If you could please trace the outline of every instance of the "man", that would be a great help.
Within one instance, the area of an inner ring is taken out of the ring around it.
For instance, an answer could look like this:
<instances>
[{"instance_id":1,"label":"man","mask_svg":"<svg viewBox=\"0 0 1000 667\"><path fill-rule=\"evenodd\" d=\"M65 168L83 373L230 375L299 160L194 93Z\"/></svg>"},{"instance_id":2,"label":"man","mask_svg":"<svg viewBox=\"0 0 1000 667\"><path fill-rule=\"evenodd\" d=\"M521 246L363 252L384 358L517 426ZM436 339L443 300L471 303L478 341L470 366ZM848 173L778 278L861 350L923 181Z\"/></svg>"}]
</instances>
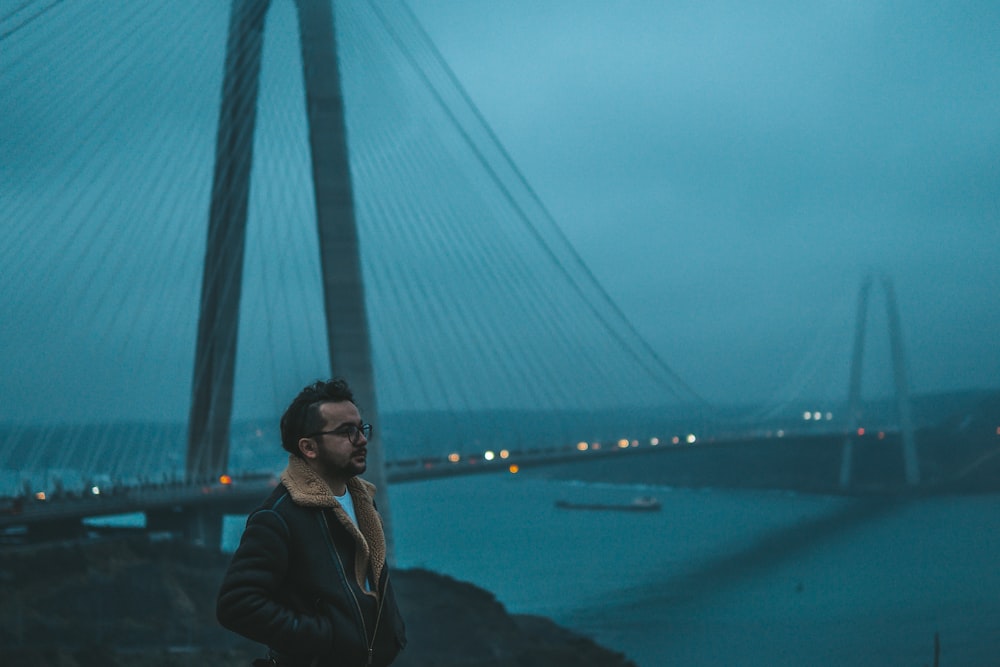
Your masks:
<instances>
[{"instance_id":1,"label":"man","mask_svg":"<svg viewBox=\"0 0 1000 667\"><path fill-rule=\"evenodd\" d=\"M320 667L388 666L405 644L405 630L389 579L383 525L374 504L375 486L357 477L366 470L366 452L372 425L363 423L348 385L340 379L308 385L293 401L280 420L282 447L289 451L289 463L273 493L247 520L246 528L223 581L217 603L217 617L222 626L269 647L269 660L260 664Z\"/></svg>"}]
</instances>

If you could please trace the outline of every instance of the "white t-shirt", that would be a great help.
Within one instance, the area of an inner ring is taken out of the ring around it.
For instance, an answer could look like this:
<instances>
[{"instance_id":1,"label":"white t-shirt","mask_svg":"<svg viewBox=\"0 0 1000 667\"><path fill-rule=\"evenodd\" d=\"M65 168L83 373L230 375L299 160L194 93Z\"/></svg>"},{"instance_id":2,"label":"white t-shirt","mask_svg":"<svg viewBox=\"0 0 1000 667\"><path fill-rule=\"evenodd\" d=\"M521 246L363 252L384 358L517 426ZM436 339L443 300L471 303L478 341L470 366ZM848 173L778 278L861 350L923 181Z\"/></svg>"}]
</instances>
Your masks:
<instances>
[{"instance_id":1,"label":"white t-shirt","mask_svg":"<svg viewBox=\"0 0 1000 667\"><path fill-rule=\"evenodd\" d=\"M355 525L356 527L358 524L352 497L349 491L346 491L343 496L335 496L337 500ZM365 578L365 589L371 591L370 571Z\"/></svg>"},{"instance_id":2,"label":"white t-shirt","mask_svg":"<svg viewBox=\"0 0 1000 667\"><path fill-rule=\"evenodd\" d=\"M346 512L356 527L358 523L353 503L353 499L349 491L345 491L344 496L336 496L337 500Z\"/></svg>"}]
</instances>

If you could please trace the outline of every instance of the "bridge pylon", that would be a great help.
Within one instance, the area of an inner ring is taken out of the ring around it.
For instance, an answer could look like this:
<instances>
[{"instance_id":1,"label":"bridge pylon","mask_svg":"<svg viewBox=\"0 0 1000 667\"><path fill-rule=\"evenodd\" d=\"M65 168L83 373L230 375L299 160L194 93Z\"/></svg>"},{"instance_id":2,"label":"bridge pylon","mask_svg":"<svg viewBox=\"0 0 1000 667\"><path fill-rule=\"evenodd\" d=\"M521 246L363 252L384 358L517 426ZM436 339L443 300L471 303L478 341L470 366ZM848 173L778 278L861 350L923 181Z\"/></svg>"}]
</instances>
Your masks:
<instances>
[{"instance_id":1,"label":"bridge pylon","mask_svg":"<svg viewBox=\"0 0 1000 667\"><path fill-rule=\"evenodd\" d=\"M228 33L196 354L186 470L189 479L213 478L224 472L228 463L238 322L254 134L265 21L271 0L233 0ZM367 421L378 424L376 392L351 180L332 0L296 0L302 61L328 349L332 375L347 379ZM370 440L367 478L380 488L379 506L391 559L392 553L391 524L382 446L377 429Z\"/></svg>"},{"instance_id":2,"label":"bridge pylon","mask_svg":"<svg viewBox=\"0 0 1000 667\"><path fill-rule=\"evenodd\" d=\"M233 391L252 158L264 24L270 0L233 0L226 49L224 78L217 136L215 164L203 274L188 432L186 475L189 481L212 479L224 473L228 464Z\"/></svg>"},{"instance_id":3,"label":"bridge pylon","mask_svg":"<svg viewBox=\"0 0 1000 667\"><path fill-rule=\"evenodd\" d=\"M916 447L906 361L897 302L893 285L889 277L882 275L881 280L885 298L896 404L901 436L904 478L908 486L917 486L920 482L919 465ZM849 383L848 398L849 421L848 430L842 447L839 483L842 488L851 487L854 463L853 459L855 439L859 427L862 410L861 385L869 297L874 278L868 275L862 283L858 297L858 306Z\"/></svg>"}]
</instances>

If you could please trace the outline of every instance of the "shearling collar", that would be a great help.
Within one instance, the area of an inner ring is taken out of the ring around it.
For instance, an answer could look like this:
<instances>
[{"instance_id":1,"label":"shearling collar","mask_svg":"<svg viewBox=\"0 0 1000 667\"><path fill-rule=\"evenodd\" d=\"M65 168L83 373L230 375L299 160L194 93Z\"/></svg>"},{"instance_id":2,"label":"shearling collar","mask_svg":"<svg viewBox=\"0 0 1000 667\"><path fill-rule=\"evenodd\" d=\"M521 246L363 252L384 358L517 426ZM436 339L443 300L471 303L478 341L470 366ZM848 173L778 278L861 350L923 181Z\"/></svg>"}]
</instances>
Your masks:
<instances>
[{"instance_id":1,"label":"shearling collar","mask_svg":"<svg viewBox=\"0 0 1000 667\"><path fill-rule=\"evenodd\" d=\"M302 459L290 454L287 468L281 473L280 481L286 487L293 502L299 506L330 509L340 522L354 538L357 544L355 563L355 571L359 587L365 591L364 577L370 564L374 581L378 582L385 564L386 546L381 518L375 508L373 500L377 488L371 483L356 477L347 480L347 489L351 495L358 524L355 525L323 479ZM369 594L376 595L375 590Z\"/></svg>"}]
</instances>

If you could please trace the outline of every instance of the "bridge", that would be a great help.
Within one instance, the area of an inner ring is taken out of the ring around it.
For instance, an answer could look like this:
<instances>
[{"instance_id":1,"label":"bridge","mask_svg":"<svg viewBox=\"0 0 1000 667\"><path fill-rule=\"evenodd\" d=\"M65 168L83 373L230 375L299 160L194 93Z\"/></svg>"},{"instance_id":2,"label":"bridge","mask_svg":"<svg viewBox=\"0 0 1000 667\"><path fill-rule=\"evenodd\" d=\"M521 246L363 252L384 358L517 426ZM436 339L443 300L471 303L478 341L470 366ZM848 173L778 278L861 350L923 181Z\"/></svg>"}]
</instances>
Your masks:
<instances>
[{"instance_id":1,"label":"bridge","mask_svg":"<svg viewBox=\"0 0 1000 667\"><path fill-rule=\"evenodd\" d=\"M815 345L829 351L853 339L853 352L809 373L850 374L843 396L820 405L805 391L752 398L739 410L721 408L699 394L652 344L590 270L508 153L404 3L246 0L178 13L162 1L114 12L61 2L23 2L0 15L0 87L6 91L5 181L2 295L14 325L3 332L4 368L0 458L6 507L0 526L69 534L88 516L143 511L150 530L184 530L194 539L217 544L221 514L244 511L274 481L277 415L302 384L318 376L341 375L351 380L366 418L377 424L370 472L378 486L446 474L517 470L582 462L597 466L626 457L700 452L717 457L730 444L821 441L839 490L853 489L870 440L892 442L892 487L916 489L951 476L924 465L916 434L930 417L913 413L901 318L890 279L861 276L854 324ZM878 411L861 399L872 286L884 305L892 395Z\"/></svg>"}]
</instances>

